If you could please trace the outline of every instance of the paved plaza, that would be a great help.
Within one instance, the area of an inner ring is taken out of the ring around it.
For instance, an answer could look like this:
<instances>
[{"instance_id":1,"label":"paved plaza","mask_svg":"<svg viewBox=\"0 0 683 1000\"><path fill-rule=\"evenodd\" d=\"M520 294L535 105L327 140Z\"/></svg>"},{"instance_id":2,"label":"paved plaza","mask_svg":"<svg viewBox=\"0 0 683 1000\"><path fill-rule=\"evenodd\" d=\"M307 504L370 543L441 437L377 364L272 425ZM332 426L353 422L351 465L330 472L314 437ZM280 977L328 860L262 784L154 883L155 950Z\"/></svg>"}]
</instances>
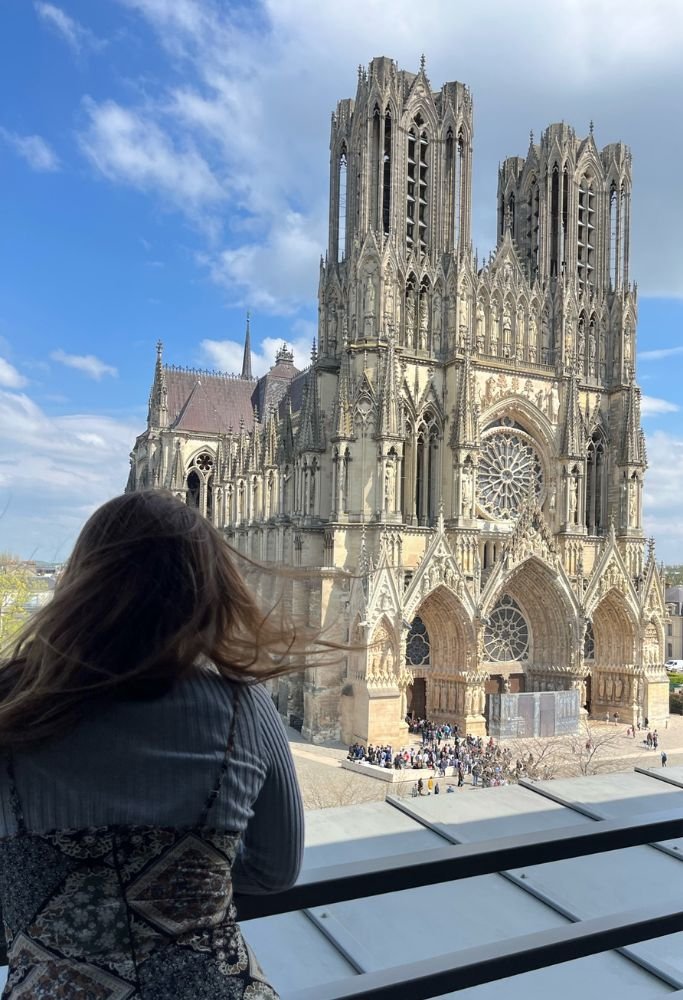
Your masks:
<instances>
[{"instance_id":1,"label":"paved plaza","mask_svg":"<svg viewBox=\"0 0 683 1000\"><path fill-rule=\"evenodd\" d=\"M346 760L348 748L339 743L313 745L304 741L297 731L289 729L289 737L306 809L310 810L383 800L387 795L410 794L411 782L404 782L402 787L372 779L370 766L367 774L350 772L342 768L342 761ZM600 744L588 773L630 772L636 767L650 768L661 766L660 751L666 751L669 766L683 764L683 716L669 716L667 728L658 729L659 746L657 751L649 750L643 742L645 732L636 732L636 738L627 735L627 726L590 720L589 725L593 741ZM514 757L546 754L552 778L578 777L583 762L572 754L572 750L581 739L581 734L577 737L552 737L526 740L502 741L500 747L510 746ZM448 774L447 779L439 779L442 790L449 784L457 785L457 779ZM466 775L464 788L458 794L475 790L471 783L471 775ZM412 746L421 742L411 735ZM493 788L486 790L494 795L497 789Z\"/></svg>"}]
</instances>

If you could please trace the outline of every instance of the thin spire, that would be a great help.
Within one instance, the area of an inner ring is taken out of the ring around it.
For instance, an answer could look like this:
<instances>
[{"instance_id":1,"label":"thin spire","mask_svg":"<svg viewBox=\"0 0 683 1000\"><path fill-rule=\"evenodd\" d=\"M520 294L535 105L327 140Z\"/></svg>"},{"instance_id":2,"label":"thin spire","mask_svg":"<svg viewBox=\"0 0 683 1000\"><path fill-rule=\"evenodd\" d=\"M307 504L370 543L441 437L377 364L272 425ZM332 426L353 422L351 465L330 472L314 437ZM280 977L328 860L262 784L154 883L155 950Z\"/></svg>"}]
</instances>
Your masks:
<instances>
[{"instance_id":1,"label":"thin spire","mask_svg":"<svg viewBox=\"0 0 683 1000\"><path fill-rule=\"evenodd\" d=\"M243 361L241 374L241 378L250 380L254 377L252 376L251 355L250 332L250 312L247 310L246 321L246 326L244 348Z\"/></svg>"},{"instance_id":2,"label":"thin spire","mask_svg":"<svg viewBox=\"0 0 683 1000\"><path fill-rule=\"evenodd\" d=\"M167 403L168 393L168 388L163 363L163 341L158 340L156 346L156 359L153 383L150 393L148 411L148 425L161 427L167 425L168 421Z\"/></svg>"}]
</instances>

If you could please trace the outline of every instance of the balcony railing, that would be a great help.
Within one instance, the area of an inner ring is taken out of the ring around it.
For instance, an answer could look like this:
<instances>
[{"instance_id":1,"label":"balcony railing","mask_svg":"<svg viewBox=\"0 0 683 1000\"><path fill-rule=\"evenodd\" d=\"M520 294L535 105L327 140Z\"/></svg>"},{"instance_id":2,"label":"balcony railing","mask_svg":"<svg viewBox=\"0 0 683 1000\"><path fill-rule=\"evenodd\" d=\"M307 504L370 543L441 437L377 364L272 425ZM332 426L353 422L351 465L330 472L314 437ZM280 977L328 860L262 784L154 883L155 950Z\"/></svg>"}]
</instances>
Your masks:
<instances>
[{"instance_id":1,"label":"balcony railing","mask_svg":"<svg viewBox=\"0 0 683 1000\"><path fill-rule=\"evenodd\" d=\"M236 899L239 919L244 921L467 878L665 841L683 836L683 817L679 810L646 815L630 821L604 820L552 831L497 839L478 844L460 845L342 865L308 870L291 890L272 896L241 896ZM622 912L460 951L375 972L362 973L339 982L323 984L288 995L288 1000L422 1000L596 954L683 930L683 900L676 898L656 901L636 911Z\"/></svg>"}]
</instances>

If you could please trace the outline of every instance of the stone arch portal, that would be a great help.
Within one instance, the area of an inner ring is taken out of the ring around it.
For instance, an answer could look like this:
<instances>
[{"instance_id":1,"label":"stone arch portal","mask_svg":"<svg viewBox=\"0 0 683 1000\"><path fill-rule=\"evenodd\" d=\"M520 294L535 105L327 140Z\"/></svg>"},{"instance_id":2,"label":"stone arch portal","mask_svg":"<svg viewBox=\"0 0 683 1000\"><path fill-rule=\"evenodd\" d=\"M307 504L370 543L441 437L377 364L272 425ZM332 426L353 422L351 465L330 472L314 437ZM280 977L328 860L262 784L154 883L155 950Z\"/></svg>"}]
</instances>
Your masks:
<instances>
[{"instance_id":1,"label":"stone arch portal","mask_svg":"<svg viewBox=\"0 0 683 1000\"><path fill-rule=\"evenodd\" d=\"M539 559L531 558L518 567L502 582L487 602L485 613L483 668L499 680L502 688L509 690L509 678L522 675L523 689L529 691L564 690L572 687L579 661L577 611L559 583L555 571Z\"/></svg>"},{"instance_id":2,"label":"stone arch portal","mask_svg":"<svg viewBox=\"0 0 683 1000\"><path fill-rule=\"evenodd\" d=\"M647 715L645 704L647 684L641 668L637 665L638 627L623 595L613 588L599 601L592 614L592 629L594 637L594 658L591 664L591 714L598 718L617 717L623 721L636 722Z\"/></svg>"},{"instance_id":3,"label":"stone arch portal","mask_svg":"<svg viewBox=\"0 0 683 1000\"><path fill-rule=\"evenodd\" d=\"M480 685L471 682L475 675L476 647L473 625L464 607L453 592L441 584L418 605L407 640L406 649L406 665L413 677L412 689L409 693L409 701L417 715L424 704L425 715L431 720L454 722L461 726L467 724L465 719L483 712L483 674ZM473 726L467 723L468 731L473 731Z\"/></svg>"}]
</instances>

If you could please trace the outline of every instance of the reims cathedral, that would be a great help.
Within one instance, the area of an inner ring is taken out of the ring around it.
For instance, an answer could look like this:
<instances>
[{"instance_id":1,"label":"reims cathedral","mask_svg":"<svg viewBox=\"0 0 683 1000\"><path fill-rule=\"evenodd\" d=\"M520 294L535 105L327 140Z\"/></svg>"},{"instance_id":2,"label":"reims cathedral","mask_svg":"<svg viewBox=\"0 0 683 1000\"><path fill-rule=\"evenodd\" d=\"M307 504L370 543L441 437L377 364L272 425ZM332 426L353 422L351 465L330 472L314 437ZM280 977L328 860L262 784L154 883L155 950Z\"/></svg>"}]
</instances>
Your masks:
<instances>
[{"instance_id":1,"label":"reims cathedral","mask_svg":"<svg viewBox=\"0 0 683 1000\"><path fill-rule=\"evenodd\" d=\"M306 569L300 576L261 583L265 603L279 586L295 616L361 646L336 667L318 668L279 681L273 693L283 717L311 739L403 743L408 711L485 733L487 693L578 689L583 711L660 724L668 713L668 684L663 665L665 606L653 546L642 530L643 480L647 464L635 372L636 295L629 273L631 153L621 142L598 149L592 131L581 139L568 124L551 124L525 153L504 160L498 177L498 243L488 259L476 260L471 241L473 102L467 86L453 81L434 92L423 66L412 74L382 56L359 71L356 98L339 101L331 125L329 244L319 270L319 337L307 369L300 372L284 344L266 376L253 378L248 326L241 376L165 365L159 345L146 429L134 444L128 488L169 488L213 521L236 548L258 561Z\"/></svg>"}]
</instances>

